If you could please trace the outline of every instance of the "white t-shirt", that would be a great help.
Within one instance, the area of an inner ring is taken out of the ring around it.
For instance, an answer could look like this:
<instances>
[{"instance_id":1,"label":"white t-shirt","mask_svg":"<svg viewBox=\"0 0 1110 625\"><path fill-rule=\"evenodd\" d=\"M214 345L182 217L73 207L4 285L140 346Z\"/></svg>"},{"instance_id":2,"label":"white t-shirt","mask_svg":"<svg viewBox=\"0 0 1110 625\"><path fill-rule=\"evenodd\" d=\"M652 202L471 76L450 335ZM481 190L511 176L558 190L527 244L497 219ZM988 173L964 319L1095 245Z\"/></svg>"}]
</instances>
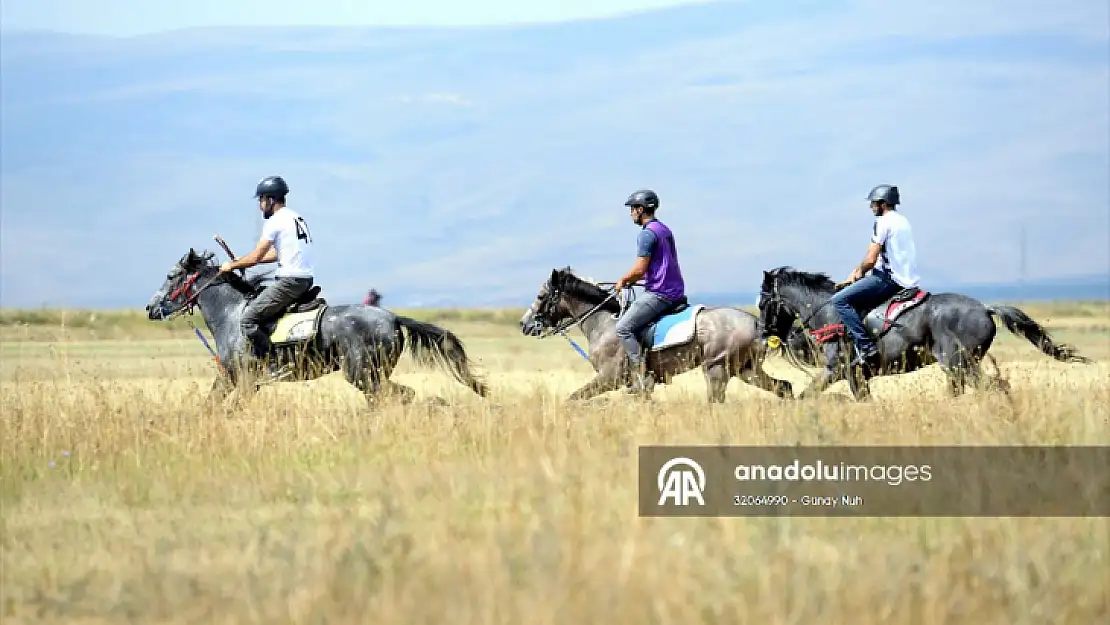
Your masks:
<instances>
[{"instance_id":1,"label":"white t-shirt","mask_svg":"<svg viewBox=\"0 0 1110 625\"><path fill-rule=\"evenodd\" d=\"M263 224L262 239L271 241L277 253L278 270L274 273L275 277L314 277L311 250L311 237L307 225L301 216L288 207L283 207L272 214Z\"/></svg>"},{"instance_id":2,"label":"white t-shirt","mask_svg":"<svg viewBox=\"0 0 1110 625\"><path fill-rule=\"evenodd\" d=\"M904 288L917 286L920 278L917 269L915 248L911 226L906 218L897 211L889 211L876 219L871 242L883 246L874 268L883 270L891 276L894 281Z\"/></svg>"}]
</instances>

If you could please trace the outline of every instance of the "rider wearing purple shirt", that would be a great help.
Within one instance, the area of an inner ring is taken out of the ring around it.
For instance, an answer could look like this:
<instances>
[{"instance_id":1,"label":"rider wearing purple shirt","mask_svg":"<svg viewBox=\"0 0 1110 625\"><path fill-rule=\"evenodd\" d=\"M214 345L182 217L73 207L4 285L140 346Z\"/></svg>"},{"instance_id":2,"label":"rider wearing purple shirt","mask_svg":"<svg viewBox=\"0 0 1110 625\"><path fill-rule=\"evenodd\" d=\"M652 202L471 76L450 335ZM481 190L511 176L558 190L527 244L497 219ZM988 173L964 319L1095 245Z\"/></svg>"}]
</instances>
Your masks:
<instances>
[{"instance_id":1,"label":"rider wearing purple shirt","mask_svg":"<svg viewBox=\"0 0 1110 625\"><path fill-rule=\"evenodd\" d=\"M642 391L648 386L641 347L637 335L644 327L660 318L674 308L685 295L685 287L678 261L674 237L669 228L655 218L655 212L659 205L659 199L656 193L650 190L639 190L629 196L624 205L629 207L633 222L642 227L637 239L637 261L631 270L615 284L618 291L643 278L645 292L639 296L617 322L616 333L627 354L634 375L633 391Z\"/></svg>"}]
</instances>

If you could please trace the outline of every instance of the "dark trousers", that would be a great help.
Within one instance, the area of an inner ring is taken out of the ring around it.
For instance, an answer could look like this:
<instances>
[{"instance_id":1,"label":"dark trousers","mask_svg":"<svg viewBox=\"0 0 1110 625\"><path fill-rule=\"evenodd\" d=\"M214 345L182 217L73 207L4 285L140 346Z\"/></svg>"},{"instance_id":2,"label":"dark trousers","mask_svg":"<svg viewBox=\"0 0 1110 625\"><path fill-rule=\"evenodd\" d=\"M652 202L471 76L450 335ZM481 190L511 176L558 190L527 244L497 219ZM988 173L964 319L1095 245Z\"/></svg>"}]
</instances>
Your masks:
<instances>
[{"instance_id":1,"label":"dark trousers","mask_svg":"<svg viewBox=\"0 0 1110 625\"><path fill-rule=\"evenodd\" d=\"M832 296L831 302L856 347L858 354L868 354L875 350L874 344L865 329L861 316L880 304L900 291L901 287L885 273L874 271L841 290Z\"/></svg>"},{"instance_id":2,"label":"dark trousers","mask_svg":"<svg viewBox=\"0 0 1110 625\"><path fill-rule=\"evenodd\" d=\"M311 288L313 282L312 278L281 277L256 296L247 306L241 320L241 329L251 345L253 356L263 360L269 352L270 346L268 333L261 328L261 324L278 317L281 312Z\"/></svg>"}]
</instances>

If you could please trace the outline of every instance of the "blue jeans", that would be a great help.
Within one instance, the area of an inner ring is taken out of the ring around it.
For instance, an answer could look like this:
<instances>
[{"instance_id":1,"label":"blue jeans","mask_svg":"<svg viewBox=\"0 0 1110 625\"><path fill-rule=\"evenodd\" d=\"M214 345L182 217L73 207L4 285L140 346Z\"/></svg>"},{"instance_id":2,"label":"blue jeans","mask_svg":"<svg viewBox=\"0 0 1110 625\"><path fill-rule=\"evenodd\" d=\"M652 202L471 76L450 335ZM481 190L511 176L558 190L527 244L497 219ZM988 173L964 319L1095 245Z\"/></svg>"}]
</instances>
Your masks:
<instances>
[{"instance_id":1,"label":"blue jeans","mask_svg":"<svg viewBox=\"0 0 1110 625\"><path fill-rule=\"evenodd\" d=\"M616 333L633 366L638 368L642 363L642 351L637 336L646 326L657 320L674 305L672 301L654 293L648 292L642 292L619 319L616 325Z\"/></svg>"},{"instance_id":2,"label":"blue jeans","mask_svg":"<svg viewBox=\"0 0 1110 625\"><path fill-rule=\"evenodd\" d=\"M861 316L900 291L901 287L886 274L875 271L834 294L830 300L856 347L858 354L865 355L874 351L875 347L863 324Z\"/></svg>"}]
</instances>

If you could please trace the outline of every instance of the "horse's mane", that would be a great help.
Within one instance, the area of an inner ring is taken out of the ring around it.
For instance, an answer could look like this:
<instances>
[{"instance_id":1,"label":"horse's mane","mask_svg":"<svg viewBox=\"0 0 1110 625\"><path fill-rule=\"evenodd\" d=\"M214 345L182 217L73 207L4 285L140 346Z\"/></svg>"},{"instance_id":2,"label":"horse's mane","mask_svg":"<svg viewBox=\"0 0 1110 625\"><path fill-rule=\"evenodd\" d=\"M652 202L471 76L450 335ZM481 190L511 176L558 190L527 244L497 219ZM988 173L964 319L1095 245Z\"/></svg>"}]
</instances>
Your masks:
<instances>
[{"instance_id":1,"label":"horse's mane","mask_svg":"<svg viewBox=\"0 0 1110 625\"><path fill-rule=\"evenodd\" d=\"M561 283L557 286L568 295L574 296L596 305L604 300L601 309L613 313L620 313L620 308L616 298L609 298L611 292L599 286L591 279L577 275L569 265L556 271L562 276Z\"/></svg>"},{"instance_id":2,"label":"horse's mane","mask_svg":"<svg viewBox=\"0 0 1110 625\"><path fill-rule=\"evenodd\" d=\"M835 283L827 274L801 271L789 266L781 266L770 271L768 277L780 286L795 286L810 292L820 292L835 291Z\"/></svg>"}]
</instances>

